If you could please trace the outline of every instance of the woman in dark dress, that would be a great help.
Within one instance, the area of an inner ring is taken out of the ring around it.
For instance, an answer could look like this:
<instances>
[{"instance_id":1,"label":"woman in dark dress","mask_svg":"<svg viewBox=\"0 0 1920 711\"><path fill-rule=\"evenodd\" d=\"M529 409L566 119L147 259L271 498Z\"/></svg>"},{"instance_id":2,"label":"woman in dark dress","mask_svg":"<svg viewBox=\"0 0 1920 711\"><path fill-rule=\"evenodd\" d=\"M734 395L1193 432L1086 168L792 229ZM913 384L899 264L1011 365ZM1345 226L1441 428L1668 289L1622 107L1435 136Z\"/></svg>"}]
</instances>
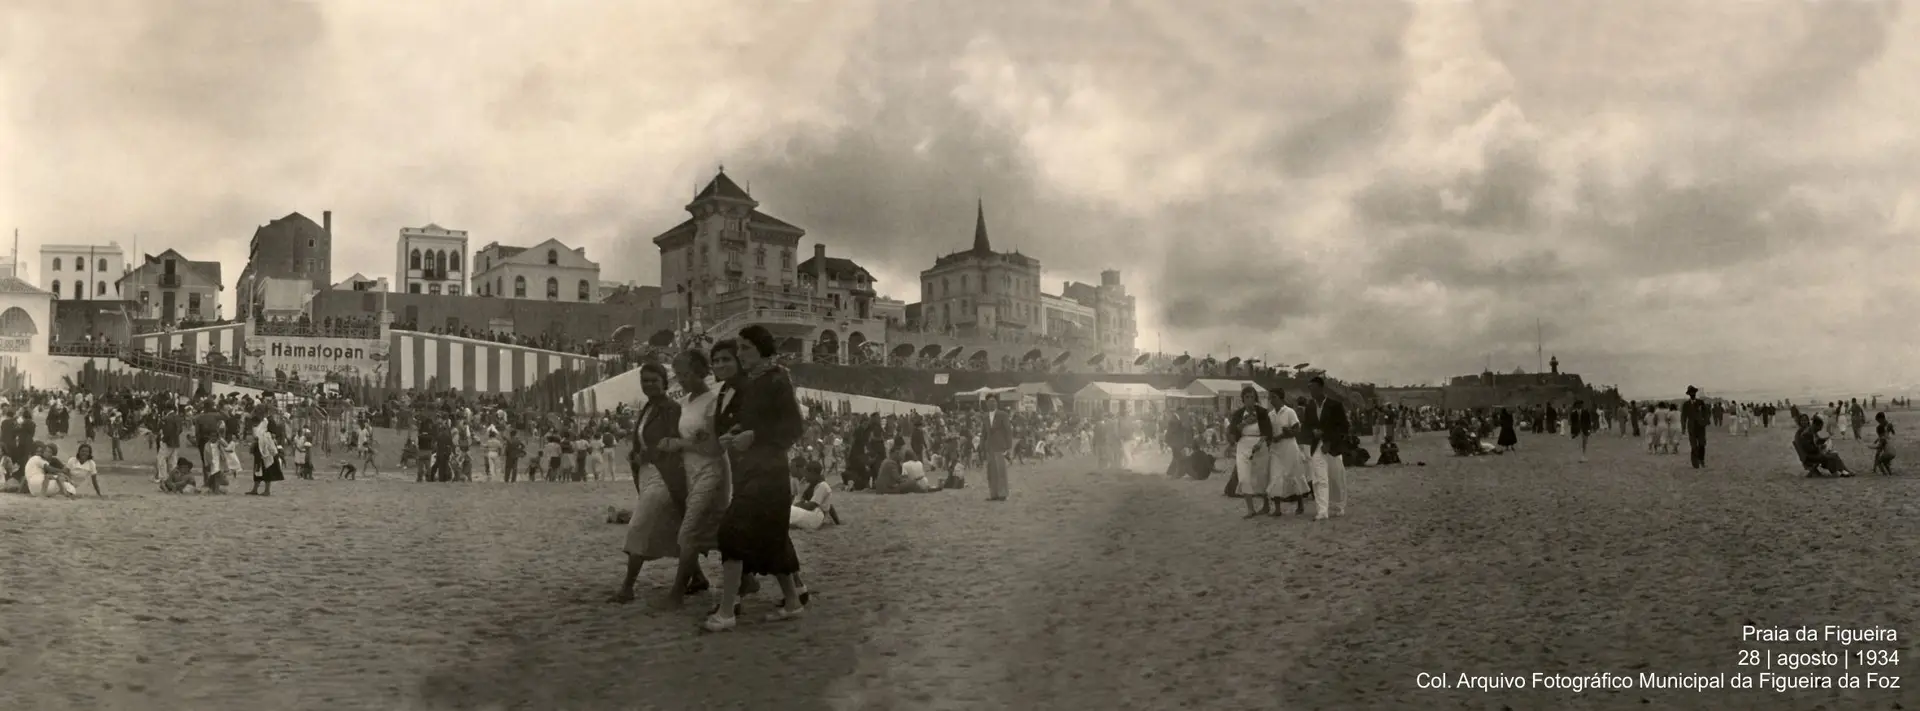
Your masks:
<instances>
[{"instance_id":1,"label":"woman in dark dress","mask_svg":"<svg viewBox=\"0 0 1920 711\"><path fill-rule=\"evenodd\" d=\"M1517 443L1517 436L1514 426L1514 419L1512 413L1504 407L1499 410L1497 418L1499 427L1497 445L1510 452Z\"/></svg>"},{"instance_id":2,"label":"woman in dark dress","mask_svg":"<svg viewBox=\"0 0 1920 711\"><path fill-rule=\"evenodd\" d=\"M788 529L792 489L789 479L789 449L801 435L804 425L793 386L786 370L771 362L778 344L764 327L751 326L741 332L738 355L743 371L723 393L715 428L733 463L733 496L721 524L718 543L722 558L724 576L720 591L720 603L702 626L710 633L732 630L737 622L737 595L744 576L773 575L783 595L782 606L767 616L768 622L798 619L805 611L797 558ZM721 346L716 343L714 360L719 361Z\"/></svg>"},{"instance_id":3,"label":"woman in dark dress","mask_svg":"<svg viewBox=\"0 0 1920 711\"><path fill-rule=\"evenodd\" d=\"M280 425L274 415L271 404L260 404L248 424L254 440L251 448L255 464L254 485L248 495L270 496L272 483L284 480L282 466L285 438L285 428Z\"/></svg>"}]
</instances>

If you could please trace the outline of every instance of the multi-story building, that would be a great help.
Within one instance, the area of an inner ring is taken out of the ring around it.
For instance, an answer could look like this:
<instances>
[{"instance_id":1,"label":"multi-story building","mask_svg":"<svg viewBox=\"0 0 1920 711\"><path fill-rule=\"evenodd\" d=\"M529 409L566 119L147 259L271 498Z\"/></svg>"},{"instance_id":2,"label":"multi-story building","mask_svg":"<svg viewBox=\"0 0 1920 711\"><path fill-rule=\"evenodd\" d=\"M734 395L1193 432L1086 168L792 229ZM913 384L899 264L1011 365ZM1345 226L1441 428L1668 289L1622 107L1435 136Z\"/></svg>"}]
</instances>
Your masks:
<instances>
[{"instance_id":1,"label":"multi-story building","mask_svg":"<svg viewBox=\"0 0 1920 711\"><path fill-rule=\"evenodd\" d=\"M756 210L760 204L721 170L685 207L690 218L652 239L661 252L661 284L664 306L679 309L695 322L712 322L747 309L772 308L822 313L832 308L825 295L805 289L799 283L796 247L805 230Z\"/></svg>"},{"instance_id":2,"label":"multi-story building","mask_svg":"<svg viewBox=\"0 0 1920 711\"><path fill-rule=\"evenodd\" d=\"M591 303L597 300L601 269L599 264L588 259L583 248L571 248L555 239L549 239L529 248L506 246L492 242L474 254L475 268L473 286L476 293L489 297Z\"/></svg>"},{"instance_id":3,"label":"multi-story building","mask_svg":"<svg viewBox=\"0 0 1920 711\"><path fill-rule=\"evenodd\" d=\"M985 335L1012 332L1037 334L1043 317L1040 286L1041 262L1016 251L1001 254L992 249L984 219L984 203L977 206L976 225L972 249L939 257L932 268L921 272L923 323L926 328L949 331L963 335Z\"/></svg>"},{"instance_id":4,"label":"multi-story building","mask_svg":"<svg viewBox=\"0 0 1920 711\"><path fill-rule=\"evenodd\" d=\"M117 282L122 292L139 305L136 317L175 323L188 320L217 320L221 318L218 300L222 288L221 277L222 264L216 261L192 261L170 249L158 255L145 255L141 265L121 276Z\"/></svg>"},{"instance_id":5,"label":"multi-story building","mask_svg":"<svg viewBox=\"0 0 1920 711\"><path fill-rule=\"evenodd\" d=\"M1061 296L1042 293L1041 298L1043 314L1040 332L1044 335L1056 339L1091 344L1097 340L1097 316L1092 306Z\"/></svg>"},{"instance_id":6,"label":"multi-story building","mask_svg":"<svg viewBox=\"0 0 1920 711\"><path fill-rule=\"evenodd\" d=\"M876 318L873 307L877 294L874 288L875 281L870 272L849 259L827 257L825 245L814 244L814 256L798 265L797 269L802 289L825 295L831 305L831 315L863 319ZM823 276L825 282L817 283Z\"/></svg>"},{"instance_id":7,"label":"multi-story building","mask_svg":"<svg viewBox=\"0 0 1920 711\"><path fill-rule=\"evenodd\" d=\"M659 286L628 284L603 293L600 302L615 305L622 305L642 309L661 309L661 290Z\"/></svg>"},{"instance_id":8,"label":"multi-story building","mask_svg":"<svg viewBox=\"0 0 1920 711\"><path fill-rule=\"evenodd\" d=\"M296 279L308 282L308 293L330 289L333 283L331 279L331 211L323 211L323 221L319 225L297 212L257 228L250 243L248 260L236 284L236 298L238 310L243 319L253 317L263 310L266 292L264 279Z\"/></svg>"},{"instance_id":9,"label":"multi-story building","mask_svg":"<svg viewBox=\"0 0 1920 711\"><path fill-rule=\"evenodd\" d=\"M43 288L62 300L117 300L123 298L114 284L126 273L125 253L116 242L109 242L105 245L43 245L40 249L40 259Z\"/></svg>"},{"instance_id":10,"label":"multi-story building","mask_svg":"<svg viewBox=\"0 0 1920 711\"><path fill-rule=\"evenodd\" d=\"M1130 356L1136 353L1137 326L1135 297L1127 294L1119 271L1110 269L1102 272L1100 285L1096 286L1075 282L1066 283L1062 296L1092 308L1095 314L1095 335L1103 351Z\"/></svg>"},{"instance_id":11,"label":"multi-story building","mask_svg":"<svg viewBox=\"0 0 1920 711\"><path fill-rule=\"evenodd\" d=\"M396 274L399 280L399 290L405 293L458 295L468 294L467 263L469 239L467 231L449 229L431 223L423 227L414 228L404 227L400 230L396 258Z\"/></svg>"}]
</instances>

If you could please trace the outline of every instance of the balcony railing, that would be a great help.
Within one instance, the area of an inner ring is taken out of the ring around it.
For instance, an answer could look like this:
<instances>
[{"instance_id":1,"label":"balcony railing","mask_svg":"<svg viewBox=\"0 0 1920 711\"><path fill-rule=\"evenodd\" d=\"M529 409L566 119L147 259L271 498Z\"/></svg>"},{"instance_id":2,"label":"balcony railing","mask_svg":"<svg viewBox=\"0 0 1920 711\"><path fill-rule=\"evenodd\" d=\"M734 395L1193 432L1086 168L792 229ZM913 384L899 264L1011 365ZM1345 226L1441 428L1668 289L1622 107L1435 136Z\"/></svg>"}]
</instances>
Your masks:
<instances>
[{"instance_id":1,"label":"balcony railing","mask_svg":"<svg viewBox=\"0 0 1920 711\"><path fill-rule=\"evenodd\" d=\"M159 286L162 288L179 288L181 285L181 276L177 273L164 273L159 276Z\"/></svg>"}]
</instances>

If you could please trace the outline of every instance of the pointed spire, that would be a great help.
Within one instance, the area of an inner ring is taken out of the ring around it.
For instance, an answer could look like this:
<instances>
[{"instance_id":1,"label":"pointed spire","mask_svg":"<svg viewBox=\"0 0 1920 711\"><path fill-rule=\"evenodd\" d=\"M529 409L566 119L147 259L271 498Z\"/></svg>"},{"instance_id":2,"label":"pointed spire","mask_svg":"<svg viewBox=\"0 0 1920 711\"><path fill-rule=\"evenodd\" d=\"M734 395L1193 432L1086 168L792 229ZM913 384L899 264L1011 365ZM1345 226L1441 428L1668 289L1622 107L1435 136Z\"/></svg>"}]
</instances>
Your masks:
<instances>
[{"instance_id":1,"label":"pointed spire","mask_svg":"<svg viewBox=\"0 0 1920 711\"><path fill-rule=\"evenodd\" d=\"M988 253L992 251L984 219L984 203L981 199L977 204L976 226L972 250L981 253Z\"/></svg>"}]
</instances>

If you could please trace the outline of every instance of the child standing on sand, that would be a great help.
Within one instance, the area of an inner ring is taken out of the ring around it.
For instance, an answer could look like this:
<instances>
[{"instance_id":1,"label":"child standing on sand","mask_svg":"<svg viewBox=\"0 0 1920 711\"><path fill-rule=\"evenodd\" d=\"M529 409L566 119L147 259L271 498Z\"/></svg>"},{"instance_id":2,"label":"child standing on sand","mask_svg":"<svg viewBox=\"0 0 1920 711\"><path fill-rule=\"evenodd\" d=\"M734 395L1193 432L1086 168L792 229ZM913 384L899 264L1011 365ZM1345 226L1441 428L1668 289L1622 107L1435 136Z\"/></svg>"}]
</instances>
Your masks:
<instances>
[{"instance_id":1,"label":"child standing on sand","mask_svg":"<svg viewBox=\"0 0 1920 711\"><path fill-rule=\"evenodd\" d=\"M295 438L295 458L298 476L304 479L313 480L312 450L313 442L310 429L305 429Z\"/></svg>"}]
</instances>

